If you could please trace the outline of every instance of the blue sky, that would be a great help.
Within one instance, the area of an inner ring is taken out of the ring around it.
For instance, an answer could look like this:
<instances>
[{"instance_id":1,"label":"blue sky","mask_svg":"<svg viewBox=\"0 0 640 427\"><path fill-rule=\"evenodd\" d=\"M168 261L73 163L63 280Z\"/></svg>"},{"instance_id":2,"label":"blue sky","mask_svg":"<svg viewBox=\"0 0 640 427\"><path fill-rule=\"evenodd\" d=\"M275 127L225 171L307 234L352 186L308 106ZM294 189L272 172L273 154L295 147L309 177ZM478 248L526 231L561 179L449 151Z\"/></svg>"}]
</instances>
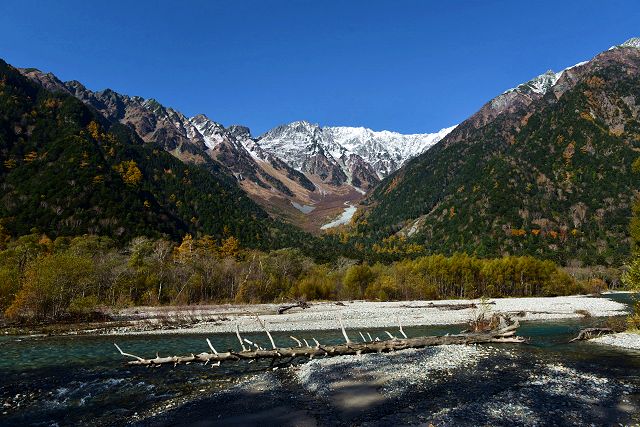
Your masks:
<instances>
[{"instance_id":1,"label":"blue sky","mask_svg":"<svg viewBox=\"0 0 640 427\"><path fill-rule=\"evenodd\" d=\"M0 4L0 57L13 65L51 71L64 80L77 79L93 90L108 88L127 94L153 98L190 116L201 112L224 125L245 124L257 135L277 125L303 119L323 125L363 126L412 133L433 131L460 122L494 96L549 69L558 70L590 58L613 45L640 34L640 1L547 1L526 2L513 1L295 1L87 1L3 0Z\"/></svg>"}]
</instances>

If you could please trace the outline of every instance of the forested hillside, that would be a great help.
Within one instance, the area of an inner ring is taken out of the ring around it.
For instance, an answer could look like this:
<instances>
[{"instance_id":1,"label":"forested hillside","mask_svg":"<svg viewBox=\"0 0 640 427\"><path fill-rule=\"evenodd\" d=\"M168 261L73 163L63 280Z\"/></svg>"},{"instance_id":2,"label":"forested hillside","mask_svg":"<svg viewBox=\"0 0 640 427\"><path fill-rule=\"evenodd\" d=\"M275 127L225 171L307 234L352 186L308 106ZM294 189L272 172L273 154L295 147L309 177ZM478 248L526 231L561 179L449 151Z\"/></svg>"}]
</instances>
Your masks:
<instances>
[{"instance_id":1,"label":"forested hillside","mask_svg":"<svg viewBox=\"0 0 640 427\"><path fill-rule=\"evenodd\" d=\"M35 229L52 237L87 234L104 234L124 242L137 235L157 236L166 235L176 240L186 233L205 233L219 239L231 236L237 237L243 246L269 248L293 245L310 246L311 242L304 233L274 221L241 191L232 177L224 173L216 162L210 161L198 166L185 164L153 143L145 143L130 129L118 124L112 124L98 113L72 96L49 92L23 76L11 66L0 60L0 184L3 188L0 203L0 224L6 232L14 236L24 235Z\"/></svg>"},{"instance_id":2,"label":"forested hillside","mask_svg":"<svg viewBox=\"0 0 640 427\"><path fill-rule=\"evenodd\" d=\"M365 242L377 242L379 251L387 250L399 241L413 244L414 249L446 254L461 251L482 256L526 254L568 263L621 265L629 251L628 228L632 200L640 182L638 176L630 171L640 149L640 48L621 46L602 53L591 61L566 70L541 89L538 82L555 76L548 74L497 97L431 149L382 182L367 200L368 206L358 218L356 237Z\"/></svg>"}]
</instances>

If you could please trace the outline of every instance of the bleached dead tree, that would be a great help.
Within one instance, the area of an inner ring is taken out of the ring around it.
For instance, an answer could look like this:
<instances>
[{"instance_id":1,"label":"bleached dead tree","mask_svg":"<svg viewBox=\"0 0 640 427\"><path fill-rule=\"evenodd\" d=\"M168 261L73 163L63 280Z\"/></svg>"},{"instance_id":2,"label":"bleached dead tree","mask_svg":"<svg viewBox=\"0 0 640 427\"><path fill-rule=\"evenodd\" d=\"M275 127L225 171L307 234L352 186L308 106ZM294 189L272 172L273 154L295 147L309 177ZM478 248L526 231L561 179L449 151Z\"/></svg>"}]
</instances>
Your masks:
<instances>
[{"instance_id":1,"label":"bleached dead tree","mask_svg":"<svg viewBox=\"0 0 640 427\"><path fill-rule=\"evenodd\" d=\"M496 328L492 330L479 332L471 332L454 335L436 336L407 337L398 318L400 334L405 338L398 338L389 332L385 331L390 338L386 340L372 339L371 334L367 333L368 341L360 331L361 342L355 342L350 339L345 329L341 318L338 319L341 331L345 340L345 344L323 345L313 337L314 345L310 345L306 340L300 340L293 336L289 337L296 342L297 347L277 347L264 322L256 315L261 327L266 333L273 348L265 349L241 336L239 329L236 325L236 334L242 349L237 351L231 349L223 352L216 351L209 339L206 340L211 352L203 352L190 355L147 358L124 352L118 345L114 343L121 355L131 358L127 363L131 365L156 366L168 364L177 365L183 363L188 364L193 362L212 363L218 366L221 362L238 361L271 360L272 364L278 361L291 360L300 357L310 358L319 357L328 357L342 355L357 355L371 353L384 353L413 348L422 348L430 346L453 344L512 343L524 343L525 339L515 335L519 324L518 320L513 321L508 317L500 315L500 320L496 322ZM245 347L245 343L251 347Z\"/></svg>"}]
</instances>

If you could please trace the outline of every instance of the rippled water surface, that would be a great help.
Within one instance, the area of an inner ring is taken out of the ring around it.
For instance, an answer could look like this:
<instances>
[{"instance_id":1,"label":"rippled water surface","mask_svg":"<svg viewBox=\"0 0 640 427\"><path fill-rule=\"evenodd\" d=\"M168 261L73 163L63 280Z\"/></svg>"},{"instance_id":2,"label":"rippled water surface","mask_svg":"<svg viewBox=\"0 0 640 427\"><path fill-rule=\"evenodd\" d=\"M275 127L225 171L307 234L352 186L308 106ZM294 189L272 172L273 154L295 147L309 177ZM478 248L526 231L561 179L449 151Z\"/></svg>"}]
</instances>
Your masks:
<instances>
[{"instance_id":1,"label":"rippled water surface","mask_svg":"<svg viewBox=\"0 0 640 427\"><path fill-rule=\"evenodd\" d=\"M319 404L319 399L285 371L272 379L275 390L264 390L249 399L256 399L251 406L244 394L218 394L248 379L264 376L265 364L229 364L214 368L199 365L153 368L127 367L113 345L116 341L125 351L143 356L185 354L209 351L205 339L210 338L218 350L238 347L237 338L233 334L70 337L0 337L0 376L1 425L119 425L138 422L142 424L213 424L228 411L239 415L248 410L287 408L284 412L303 411L297 419L314 424L374 425L435 419L445 424L461 424L469 416L465 411L479 415L469 423L500 424L499 420L473 406L479 392L487 399L483 407L498 401L496 414L514 400L523 401L522 408L509 409L515 411L542 408L542 413L535 413L504 423L545 424L552 422L544 416L567 406L563 413L584 411L572 394L590 399L598 411L593 425L628 423L633 419L640 390L640 353L589 343L566 344L581 328L602 324L606 319L579 319L567 321L524 323L517 334L531 338L529 345L504 345L489 356L483 356L477 367L470 371L455 371L447 377L403 389L401 403L393 400L363 408L355 414L341 415L331 402ZM404 328L409 336L436 335L460 332L461 325ZM300 338L315 338L324 343L342 342L341 334L338 330L295 333ZM277 345L289 346L293 343L288 334L274 333ZM267 339L261 334L245 334L246 338L266 345ZM289 418L274 415L273 424L290 424ZM585 421L580 418L556 418L559 424ZM629 303L629 295L615 294L610 297ZM411 357L403 356L392 363L411 363ZM554 388L566 391L566 399L560 398ZM371 330L372 335L383 337L383 330ZM219 404L229 398L227 406Z\"/></svg>"}]
</instances>

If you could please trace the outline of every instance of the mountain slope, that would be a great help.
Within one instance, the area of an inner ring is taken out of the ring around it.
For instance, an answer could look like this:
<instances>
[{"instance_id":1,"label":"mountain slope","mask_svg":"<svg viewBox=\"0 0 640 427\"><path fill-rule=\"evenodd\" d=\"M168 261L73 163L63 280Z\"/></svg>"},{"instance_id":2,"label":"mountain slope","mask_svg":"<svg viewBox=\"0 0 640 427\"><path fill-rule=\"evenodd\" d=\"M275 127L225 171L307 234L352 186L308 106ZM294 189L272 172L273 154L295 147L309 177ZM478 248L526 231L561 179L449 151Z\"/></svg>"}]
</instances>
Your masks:
<instances>
[{"instance_id":1,"label":"mountain slope","mask_svg":"<svg viewBox=\"0 0 640 427\"><path fill-rule=\"evenodd\" d=\"M183 162L209 165L212 159L234 176L244 191L271 214L311 231L318 231L342 212L346 205L358 203L365 191L379 182L380 178L395 170L408 159L426 150L451 129L446 129L436 134L403 135L392 132L375 132L368 129L343 127L323 128L304 122L299 122L279 127L269 132L262 138L253 138L248 128L241 126L225 127L202 114L188 118L178 111L164 106L155 100L120 94L109 89L93 92L76 81L62 82L55 75L34 69L21 69L22 73L48 90L72 95L96 110L113 123L120 123L131 128L146 142L157 144ZM318 133L317 137L309 137L309 133Z\"/></svg>"},{"instance_id":2,"label":"mountain slope","mask_svg":"<svg viewBox=\"0 0 640 427\"><path fill-rule=\"evenodd\" d=\"M219 238L228 232L240 238L242 245L260 247L278 247L291 244L298 234L275 222L240 190L233 179L215 162L202 158L202 166L186 164L165 152L167 140L145 143L130 129L107 119L75 98L60 91L53 93L25 78L13 67L0 60L0 182L3 190L0 202L1 224L14 235L27 234L33 226L52 236L90 233L107 235L126 240L134 236L166 234L175 238L187 232L210 234ZM102 109L115 115L123 113L116 98L113 104ZM189 139L179 144L194 146L194 154L200 149Z\"/></svg>"},{"instance_id":3,"label":"mountain slope","mask_svg":"<svg viewBox=\"0 0 640 427\"><path fill-rule=\"evenodd\" d=\"M405 236L435 252L465 251L481 255L516 254L533 254L566 262L574 260L589 264L619 264L627 252L628 220L631 202L640 179L630 171L640 149L640 51L629 43L599 54L592 60L557 73L548 73L493 99L426 153L412 160L381 183L365 202L369 206L359 218L358 232L375 242L393 235Z\"/></svg>"},{"instance_id":4,"label":"mountain slope","mask_svg":"<svg viewBox=\"0 0 640 427\"><path fill-rule=\"evenodd\" d=\"M120 94L109 89L97 92L90 91L77 81L63 82L50 73L43 73L35 69L23 69L23 74L50 90L69 93L97 110L112 122L119 122L132 128L145 141L160 144L164 149L185 162L201 164L210 159L215 159L232 173L239 181L248 180L264 189L273 189L276 193L280 192L288 196L293 193L278 178L270 175L261 168L234 135L222 125L211 120L203 115L188 118L178 111L164 106L155 100Z\"/></svg>"}]
</instances>

